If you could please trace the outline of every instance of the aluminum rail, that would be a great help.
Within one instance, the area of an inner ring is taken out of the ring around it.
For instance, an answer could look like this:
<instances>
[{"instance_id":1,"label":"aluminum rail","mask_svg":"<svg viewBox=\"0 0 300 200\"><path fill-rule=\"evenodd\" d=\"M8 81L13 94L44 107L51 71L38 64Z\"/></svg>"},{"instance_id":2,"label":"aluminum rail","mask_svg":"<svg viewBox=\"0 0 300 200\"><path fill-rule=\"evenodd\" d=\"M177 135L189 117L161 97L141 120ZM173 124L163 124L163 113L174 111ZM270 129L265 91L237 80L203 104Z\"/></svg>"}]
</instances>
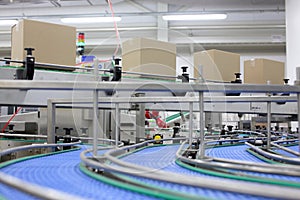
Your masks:
<instances>
[{"instance_id":1,"label":"aluminum rail","mask_svg":"<svg viewBox=\"0 0 300 200\"><path fill-rule=\"evenodd\" d=\"M26 145L12 148L6 149L0 152L0 156L2 156L19 151L28 150L26 149L41 148L58 147L72 146L76 145L81 144L81 141L78 142L70 143L52 144L38 144Z\"/></svg>"},{"instance_id":2,"label":"aluminum rail","mask_svg":"<svg viewBox=\"0 0 300 200\"><path fill-rule=\"evenodd\" d=\"M283 146L277 144L273 142L271 142L271 145L285 151L294 155L299 156L300 156L300 153L292 150Z\"/></svg>"},{"instance_id":3,"label":"aluminum rail","mask_svg":"<svg viewBox=\"0 0 300 200\"><path fill-rule=\"evenodd\" d=\"M300 176L300 168L296 166L292 165L283 165L285 166L277 165L273 165L261 163L257 163L244 161L239 161L209 157L205 157L205 159L201 160L190 159L183 156L182 157L183 148L184 142L176 153L176 158L181 161L191 164L210 168L212 167L216 168L231 169L248 171L264 173L269 173L285 175L296 176ZM215 161L217 162L212 162Z\"/></svg>"},{"instance_id":4,"label":"aluminum rail","mask_svg":"<svg viewBox=\"0 0 300 200\"><path fill-rule=\"evenodd\" d=\"M15 137L34 138L47 138L47 136L45 135L37 135L23 134L16 134L4 133L0 133L0 136Z\"/></svg>"},{"instance_id":5,"label":"aluminum rail","mask_svg":"<svg viewBox=\"0 0 300 200\"><path fill-rule=\"evenodd\" d=\"M16 60L6 59L2 59L1 57L0 61L7 62L20 63L24 64L26 62L24 61Z\"/></svg>"},{"instance_id":6,"label":"aluminum rail","mask_svg":"<svg viewBox=\"0 0 300 200\"><path fill-rule=\"evenodd\" d=\"M6 185L14 188L21 191L38 198L48 200L64 200L68 199L77 200L83 200L83 199L76 196L72 195L59 191L50 188L44 187L34 184L24 181L14 177L1 172L0 173L0 182Z\"/></svg>"},{"instance_id":7,"label":"aluminum rail","mask_svg":"<svg viewBox=\"0 0 300 200\"><path fill-rule=\"evenodd\" d=\"M40 81L32 80L34 81L22 80L0 80L0 89L8 89L31 90L90 90L105 91L109 90L124 91L135 91L148 92L146 91L155 92L153 91L162 92L170 91L175 92L232 92L255 93L267 93L265 92L274 93L300 93L300 86L282 85L265 85L231 84L223 84L201 83L167 83L145 82L141 83L125 82L101 82L101 83L93 81L59 81L61 82L53 81Z\"/></svg>"},{"instance_id":8,"label":"aluminum rail","mask_svg":"<svg viewBox=\"0 0 300 200\"><path fill-rule=\"evenodd\" d=\"M298 139L289 139L285 140L281 140L275 141L272 143L283 143L296 142L300 140Z\"/></svg>"},{"instance_id":9,"label":"aluminum rail","mask_svg":"<svg viewBox=\"0 0 300 200\"><path fill-rule=\"evenodd\" d=\"M63 65L59 64L43 63L39 62L35 62L35 67L41 68L44 69L57 69L57 68L70 71L73 71L77 69L84 70L94 70L94 67L88 68L77 66ZM146 73L135 72L127 71L122 71L122 73L127 74L138 75L150 77L164 78L168 78L173 79L180 78L177 76L172 76L156 74ZM0 57L0 61L17 63L21 63L24 64L25 62L26 61L17 60L5 59L1 59ZM99 71L105 72L109 72L111 70L109 69L99 69ZM192 78L189 79L193 80L197 80L198 79Z\"/></svg>"},{"instance_id":10,"label":"aluminum rail","mask_svg":"<svg viewBox=\"0 0 300 200\"><path fill-rule=\"evenodd\" d=\"M47 63L35 62L35 67L42 68L58 69L57 68L68 70L73 70L71 71L78 69L86 70L90 70L92 68L86 68L75 66L63 65ZM24 64L25 62L26 61L17 60L5 59L1 59L0 57L0 61L16 63L19 63Z\"/></svg>"},{"instance_id":11,"label":"aluminum rail","mask_svg":"<svg viewBox=\"0 0 300 200\"><path fill-rule=\"evenodd\" d=\"M26 193L33 196L43 199L51 200L55 199L60 200L71 199L78 200L82 198L67 194L63 192L52 189L45 187L41 187L41 186L26 182L17 178L8 175L4 173L0 172L0 182L4 184ZM71 146L76 145L82 143L80 142L75 142L75 143L53 144L39 144L22 146L8 149L5 150L0 152L0 156L7 155L7 154L19 151L35 148L45 148L63 146Z\"/></svg>"},{"instance_id":12,"label":"aluminum rail","mask_svg":"<svg viewBox=\"0 0 300 200\"><path fill-rule=\"evenodd\" d=\"M16 134L4 133L0 133L0 136L14 137L31 138L46 138L49 136L45 135L38 135L22 134ZM88 140L92 140L95 138L89 137L83 137L71 136L72 139ZM110 143L115 143L115 140L106 139L102 138L98 138L98 141ZM119 140L119 145L122 146L124 145L124 143L120 141ZM56 135L58 136L62 136L62 137L66 135ZM67 143L62 143L65 144ZM61 145L60 143L59 145Z\"/></svg>"},{"instance_id":13,"label":"aluminum rail","mask_svg":"<svg viewBox=\"0 0 300 200\"><path fill-rule=\"evenodd\" d=\"M276 155L272 153L270 153L261 149L260 148L255 146L251 144L246 142L245 144L249 146L251 149L260 154L268 158L270 158L274 160L281 161L283 161L287 163L292 164L300 165L300 159L298 158L290 158L278 155Z\"/></svg>"},{"instance_id":14,"label":"aluminum rail","mask_svg":"<svg viewBox=\"0 0 300 200\"><path fill-rule=\"evenodd\" d=\"M98 103L101 104L124 103L196 103L199 101L198 97L102 97L98 99ZM255 96L233 97L225 97L219 96L221 97L204 97L204 102L207 103L237 103L260 102L296 102L298 98L294 97L279 96L273 97L263 97ZM90 99L50 99L52 103L57 104L92 104L94 100Z\"/></svg>"},{"instance_id":15,"label":"aluminum rail","mask_svg":"<svg viewBox=\"0 0 300 200\"><path fill-rule=\"evenodd\" d=\"M140 166L122 161L112 155L119 155L123 152L124 153L128 150L133 148L134 149L144 146L153 141L154 140L145 142L112 150L106 152L102 158L107 160L117 165L110 165L105 162L99 162L90 159L85 156L86 152L81 152L81 158L86 166L101 170L106 170L110 172L116 172L118 173L136 176L162 181L166 181L172 183L181 184L190 186L207 188L211 189L251 195L269 197L273 198L292 199L299 195L299 190L292 188L282 187L280 188L275 186L267 185L256 185L258 184L240 182L228 180L215 180L206 177L202 177L188 176L171 172L167 172L162 170L154 169Z\"/></svg>"}]
</instances>

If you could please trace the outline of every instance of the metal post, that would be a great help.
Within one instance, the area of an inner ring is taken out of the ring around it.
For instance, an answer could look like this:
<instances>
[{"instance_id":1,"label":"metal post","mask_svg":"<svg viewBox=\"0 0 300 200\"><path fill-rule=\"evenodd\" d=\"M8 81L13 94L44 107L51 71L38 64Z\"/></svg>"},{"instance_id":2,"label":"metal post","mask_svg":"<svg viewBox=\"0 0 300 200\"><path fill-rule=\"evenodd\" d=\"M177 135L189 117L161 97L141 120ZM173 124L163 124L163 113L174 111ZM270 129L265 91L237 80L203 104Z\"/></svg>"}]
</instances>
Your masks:
<instances>
[{"instance_id":1,"label":"metal post","mask_svg":"<svg viewBox=\"0 0 300 200\"><path fill-rule=\"evenodd\" d=\"M200 136L200 159L203 159L205 156L205 149L204 132L204 121L203 117L204 111L204 99L203 92L199 92L199 110L200 116L199 118L200 122L199 120Z\"/></svg>"},{"instance_id":2,"label":"metal post","mask_svg":"<svg viewBox=\"0 0 300 200\"><path fill-rule=\"evenodd\" d=\"M93 67L94 71L93 70L94 74L94 77L95 81L98 81L99 74L99 70L98 65L99 67L99 62L97 58L98 57L94 58L93 62L94 68Z\"/></svg>"},{"instance_id":3,"label":"metal post","mask_svg":"<svg viewBox=\"0 0 300 200\"><path fill-rule=\"evenodd\" d=\"M98 147L97 138L98 140L97 135L98 129L97 131L98 123L98 92L95 88L95 90L93 90L93 155L96 156L97 156L97 145Z\"/></svg>"},{"instance_id":4,"label":"metal post","mask_svg":"<svg viewBox=\"0 0 300 200\"><path fill-rule=\"evenodd\" d=\"M138 103L136 114L136 143L142 142L140 140L145 138L145 104L143 103ZM138 93L137 92L136 97L142 97L146 95L143 93Z\"/></svg>"},{"instance_id":5,"label":"metal post","mask_svg":"<svg viewBox=\"0 0 300 200\"><path fill-rule=\"evenodd\" d=\"M48 99L47 104L47 143L50 144L54 144L55 142L55 125L56 121L55 117L56 113L55 110L55 106L50 99ZM54 151L53 147L52 149L51 147L51 151Z\"/></svg>"},{"instance_id":6,"label":"metal post","mask_svg":"<svg viewBox=\"0 0 300 200\"><path fill-rule=\"evenodd\" d=\"M299 144L299 153L300 151L300 93L297 93L297 99L298 113L298 130Z\"/></svg>"},{"instance_id":7,"label":"metal post","mask_svg":"<svg viewBox=\"0 0 300 200\"><path fill-rule=\"evenodd\" d=\"M119 137L120 131L120 114L119 103L116 103L115 106L115 145L117 149L118 146Z\"/></svg>"},{"instance_id":8,"label":"metal post","mask_svg":"<svg viewBox=\"0 0 300 200\"><path fill-rule=\"evenodd\" d=\"M193 145L192 144L193 132L193 102L190 102L189 105L189 117L190 115L189 122L189 146Z\"/></svg>"},{"instance_id":9,"label":"metal post","mask_svg":"<svg viewBox=\"0 0 300 200\"><path fill-rule=\"evenodd\" d=\"M98 114L99 118L99 122L98 133L100 134L98 134L100 138L104 138L104 125L105 127L104 122L105 117L104 115L104 111L106 110L100 110L98 111L99 115Z\"/></svg>"},{"instance_id":10,"label":"metal post","mask_svg":"<svg viewBox=\"0 0 300 200\"><path fill-rule=\"evenodd\" d=\"M98 142L98 135L97 137L98 129L98 109L98 94L99 96L97 89L93 90L93 155L96 156L97 156ZM94 79L97 83L99 74L98 67L99 62L97 58L97 57L93 59L94 71Z\"/></svg>"},{"instance_id":11,"label":"metal post","mask_svg":"<svg viewBox=\"0 0 300 200\"><path fill-rule=\"evenodd\" d=\"M271 146L271 103L269 100L267 103L267 149L269 150Z\"/></svg>"}]
</instances>

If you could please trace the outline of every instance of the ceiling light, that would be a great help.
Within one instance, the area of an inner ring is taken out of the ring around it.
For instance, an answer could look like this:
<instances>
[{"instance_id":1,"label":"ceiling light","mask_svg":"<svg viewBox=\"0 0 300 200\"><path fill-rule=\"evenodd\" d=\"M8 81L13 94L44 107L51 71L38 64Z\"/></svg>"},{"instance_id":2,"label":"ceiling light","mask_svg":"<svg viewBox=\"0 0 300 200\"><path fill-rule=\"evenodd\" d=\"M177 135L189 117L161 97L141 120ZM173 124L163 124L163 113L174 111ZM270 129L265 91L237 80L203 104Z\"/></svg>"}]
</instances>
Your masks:
<instances>
[{"instance_id":1,"label":"ceiling light","mask_svg":"<svg viewBox=\"0 0 300 200\"><path fill-rule=\"evenodd\" d=\"M0 20L0 26L10 26L18 23L18 21L16 20Z\"/></svg>"},{"instance_id":2,"label":"ceiling light","mask_svg":"<svg viewBox=\"0 0 300 200\"><path fill-rule=\"evenodd\" d=\"M161 17L165 20L172 21L170 20L176 21L174 20L178 21L180 20L183 21L201 20L222 20L227 18L227 15L225 14L201 14L197 15L165 15Z\"/></svg>"},{"instance_id":3,"label":"ceiling light","mask_svg":"<svg viewBox=\"0 0 300 200\"><path fill-rule=\"evenodd\" d=\"M83 17L81 18L63 18L60 20L64 23L103 23L108 22L121 21L121 17L113 17L115 18L111 17Z\"/></svg>"}]
</instances>

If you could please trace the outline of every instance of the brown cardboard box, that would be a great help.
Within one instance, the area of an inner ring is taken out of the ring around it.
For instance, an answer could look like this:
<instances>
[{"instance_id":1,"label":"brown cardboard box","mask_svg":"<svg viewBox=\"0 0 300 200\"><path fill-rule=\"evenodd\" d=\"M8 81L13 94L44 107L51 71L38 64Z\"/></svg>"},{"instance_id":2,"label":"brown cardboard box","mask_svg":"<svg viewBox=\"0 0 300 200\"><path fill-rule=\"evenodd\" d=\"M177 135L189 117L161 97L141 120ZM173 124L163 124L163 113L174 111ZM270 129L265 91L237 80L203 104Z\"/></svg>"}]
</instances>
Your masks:
<instances>
[{"instance_id":1,"label":"brown cardboard box","mask_svg":"<svg viewBox=\"0 0 300 200\"><path fill-rule=\"evenodd\" d=\"M176 76L176 45L171 43L154 40L150 39L142 38L135 38L125 41L122 45L122 65L124 71L128 71L146 73L155 74Z\"/></svg>"},{"instance_id":2,"label":"brown cardboard box","mask_svg":"<svg viewBox=\"0 0 300 200\"><path fill-rule=\"evenodd\" d=\"M229 82L235 80L235 76L234 73L240 72L240 55L235 53L227 52L213 49L211 50L203 51L194 53L194 77L197 78L199 77L199 73L202 74L202 75L205 80L220 81Z\"/></svg>"},{"instance_id":3,"label":"brown cardboard box","mask_svg":"<svg viewBox=\"0 0 300 200\"><path fill-rule=\"evenodd\" d=\"M283 84L284 74L285 69L284 68L284 63L282 62L272 60L264 59L252 59L254 60L250 60L244 61L244 82L250 84L267 84L267 81L270 81L270 84Z\"/></svg>"},{"instance_id":4,"label":"brown cardboard box","mask_svg":"<svg viewBox=\"0 0 300 200\"><path fill-rule=\"evenodd\" d=\"M12 32L11 47L12 45L11 56L12 60L22 60L26 57L26 53L23 48L29 47L34 48L33 55L36 59L36 62L48 63L66 65L75 65L76 59L76 28L74 27L48 23L38 21L23 19L17 24L12 27ZM14 65L16 63L11 63Z\"/></svg>"}]
</instances>

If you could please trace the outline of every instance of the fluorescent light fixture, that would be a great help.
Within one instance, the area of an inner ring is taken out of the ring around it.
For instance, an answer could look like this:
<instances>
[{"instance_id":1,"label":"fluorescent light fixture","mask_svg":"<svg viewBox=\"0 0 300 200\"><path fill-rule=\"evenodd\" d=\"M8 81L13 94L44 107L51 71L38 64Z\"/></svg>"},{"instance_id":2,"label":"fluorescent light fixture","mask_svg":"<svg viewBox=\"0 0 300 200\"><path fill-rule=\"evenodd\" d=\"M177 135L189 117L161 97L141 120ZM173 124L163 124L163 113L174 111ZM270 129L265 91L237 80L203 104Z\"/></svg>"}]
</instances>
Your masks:
<instances>
[{"instance_id":1,"label":"fluorescent light fixture","mask_svg":"<svg viewBox=\"0 0 300 200\"><path fill-rule=\"evenodd\" d=\"M79 18L63 18L60 20L64 23L99 23L114 22L114 20L118 22L119 21L121 21L121 17L113 17L115 18L111 17L83 17Z\"/></svg>"},{"instance_id":2,"label":"fluorescent light fixture","mask_svg":"<svg viewBox=\"0 0 300 200\"><path fill-rule=\"evenodd\" d=\"M18 21L16 20L0 20L0 26L10 26L18 23Z\"/></svg>"},{"instance_id":3,"label":"fluorescent light fixture","mask_svg":"<svg viewBox=\"0 0 300 200\"><path fill-rule=\"evenodd\" d=\"M169 21L187 21L204 20L222 20L227 18L227 15L225 14L199 14L197 15L166 15L162 16L163 19Z\"/></svg>"}]
</instances>

